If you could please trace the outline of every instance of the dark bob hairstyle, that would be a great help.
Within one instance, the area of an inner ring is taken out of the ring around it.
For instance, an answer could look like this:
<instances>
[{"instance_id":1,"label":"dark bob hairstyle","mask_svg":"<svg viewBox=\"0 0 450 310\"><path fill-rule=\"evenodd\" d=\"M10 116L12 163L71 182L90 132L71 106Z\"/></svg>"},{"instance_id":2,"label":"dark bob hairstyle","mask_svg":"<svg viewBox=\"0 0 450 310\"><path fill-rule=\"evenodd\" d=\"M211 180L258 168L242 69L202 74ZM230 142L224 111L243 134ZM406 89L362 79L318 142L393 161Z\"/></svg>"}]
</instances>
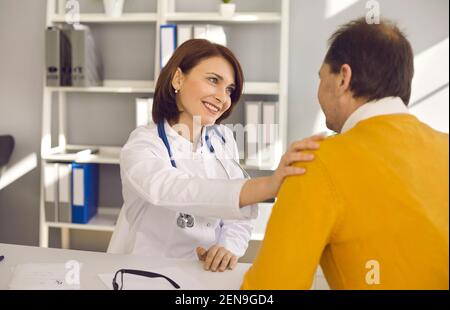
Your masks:
<instances>
[{"instance_id":1,"label":"dark bob hairstyle","mask_svg":"<svg viewBox=\"0 0 450 310\"><path fill-rule=\"evenodd\" d=\"M193 68L203 60L214 57L221 57L228 61L233 68L234 72L235 88L231 95L231 107L220 116L216 122L217 124L230 115L234 106L239 100L242 94L244 81L242 69L240 64L233 53L227 48L221 45L213 43L204 39L192 39L185 42L177 48L172 56L161 72L156 85L152 113L153 122L158 123L165 120L170 121L177 121L180 113L176 103L176 96L175 91L172 86L172 80L178 67L184 74L188 74L192 68Z\"/></svg>"}]
</instances>

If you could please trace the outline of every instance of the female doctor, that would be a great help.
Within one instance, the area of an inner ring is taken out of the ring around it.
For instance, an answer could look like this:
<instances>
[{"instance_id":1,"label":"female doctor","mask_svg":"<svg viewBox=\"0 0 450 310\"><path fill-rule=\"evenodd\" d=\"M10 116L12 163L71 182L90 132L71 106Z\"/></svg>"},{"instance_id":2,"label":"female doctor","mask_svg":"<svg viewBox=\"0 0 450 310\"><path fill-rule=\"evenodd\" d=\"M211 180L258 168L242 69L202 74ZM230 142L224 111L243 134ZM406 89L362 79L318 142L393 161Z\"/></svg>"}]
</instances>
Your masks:
<instances>
[{"instance_id":1,"label":"female doctor","mask_svg":"<svg viewBox=\"0 0 450 310\"><path fill-rule=\"evenodd\" d=\"M289 151L283 156L277 169L272 176L248 179L245 172L238 163L238 149L231 130L219 123L230 115L243 91L243 73L239 63L231 51L225 47L205 40L192 39L179 46L160 74L155 90L152 116L155 124L134 129L121 152L120 164L124 203L108 252L179 258L204 260L204 269L213 271L231 269L237 264L237 259L245 253L253 228L250 220L258 215L256 203L275 197L285 176L303 174L305 169L291 166L292 162L313 160L311 155L299 151L318 148L321 137L314 137L292 144Z\"/></svg>"}]
</instances>

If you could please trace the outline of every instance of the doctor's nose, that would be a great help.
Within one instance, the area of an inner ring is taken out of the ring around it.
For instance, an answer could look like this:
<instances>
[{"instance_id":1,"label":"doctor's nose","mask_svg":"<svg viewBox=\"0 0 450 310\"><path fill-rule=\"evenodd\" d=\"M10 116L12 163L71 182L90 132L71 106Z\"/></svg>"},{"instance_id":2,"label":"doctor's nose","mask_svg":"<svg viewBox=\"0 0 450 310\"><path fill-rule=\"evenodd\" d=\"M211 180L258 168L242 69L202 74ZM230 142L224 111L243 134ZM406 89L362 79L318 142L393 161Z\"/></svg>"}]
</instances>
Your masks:
<instances>
[{"instance_id":1,"label":"doctor's nose","mask_svg":"<svg viewBox=\"0 0 450 310\"><path fill-rule=\"evenodd\" d=\"M215 95L215 99L222 104L225 104L227 101L227 99L229 96L227 92L226 88L217 88Z\"/></svg>"}]
</instances>

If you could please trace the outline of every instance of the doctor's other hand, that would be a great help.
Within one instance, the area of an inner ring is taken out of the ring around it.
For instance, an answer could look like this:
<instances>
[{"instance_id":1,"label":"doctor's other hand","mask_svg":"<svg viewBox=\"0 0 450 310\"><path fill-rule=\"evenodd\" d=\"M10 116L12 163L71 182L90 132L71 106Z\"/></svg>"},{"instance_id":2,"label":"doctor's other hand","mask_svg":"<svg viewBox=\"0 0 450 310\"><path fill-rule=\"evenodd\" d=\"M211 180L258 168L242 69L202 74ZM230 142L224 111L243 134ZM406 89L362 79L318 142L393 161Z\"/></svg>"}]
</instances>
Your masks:
<instances>
[{"instance_id":1,"label":"doctor's other hand","mask_svg":"<svg viewBox=\"0 0 450 310\"><path fill-rule=\"evenodd\" d=\"M279 164L273 175L271 177L271 182L273 194L274 198L277 195L283 181L287 176L297 175L301 175L306 173L306 169L302 167L296 167L291 165L297 162L306 162L314 160L314 155L310 153L304 152L310 150L315 150L319 149L319 142L326 138L325 134L319 134L304 139L293 142L289 147L286 153L282 156Z\"/></svg>"},{"instance_id":2,"label":"doctor's other hand","mask_svg":"<svg viewBox=\"0 0 450 310\"><path fill-rule=\"evenodd\" d=\"M231 252L222 246L218 245L214 245L207 250L201 246L196 248L197 255L200 261L203 261L203 266L205 270L209 270L214 272L218 271L222 272L228 269L232 270L236 266L238 261L238 257Z\"/></svg>"}]
</instances>

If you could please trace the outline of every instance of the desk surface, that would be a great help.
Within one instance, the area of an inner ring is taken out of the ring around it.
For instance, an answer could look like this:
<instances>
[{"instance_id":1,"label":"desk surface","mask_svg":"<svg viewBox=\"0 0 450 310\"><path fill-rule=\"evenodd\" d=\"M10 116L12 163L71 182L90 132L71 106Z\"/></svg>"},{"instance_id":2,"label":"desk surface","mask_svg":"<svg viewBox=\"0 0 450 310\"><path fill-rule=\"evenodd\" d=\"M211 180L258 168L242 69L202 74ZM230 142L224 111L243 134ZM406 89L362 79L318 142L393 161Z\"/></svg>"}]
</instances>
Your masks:
<instances>
[{"instance_id":1,"label":"desk surface","mask_svg":"<svg viewBox=\"0 0 450 310\"><path fill-rule=\"evenodd\" d=\"M204 271L200 262L196 261L191 261L171 259L167 259L156 261L148 257L129 255L123 255L84 251L56 249L27 246L4 244L0 243L0 254L5 256L4 260L0 262L0 289L7 289L12 276L12 268L18 264L33 263L65 263L70 260L76 260L83 264L81 271L81 289L107 289L97 274L108 273L113 273L119 269L124 268L147 270L151 270L156 268L173 267L178 267L182 268L184 272L194 277L208 289L219 290L224 290L239 289L244 275L250 265L239 263L235 269L231 271L219 272Z\"/></svg>"}]
</instances>

